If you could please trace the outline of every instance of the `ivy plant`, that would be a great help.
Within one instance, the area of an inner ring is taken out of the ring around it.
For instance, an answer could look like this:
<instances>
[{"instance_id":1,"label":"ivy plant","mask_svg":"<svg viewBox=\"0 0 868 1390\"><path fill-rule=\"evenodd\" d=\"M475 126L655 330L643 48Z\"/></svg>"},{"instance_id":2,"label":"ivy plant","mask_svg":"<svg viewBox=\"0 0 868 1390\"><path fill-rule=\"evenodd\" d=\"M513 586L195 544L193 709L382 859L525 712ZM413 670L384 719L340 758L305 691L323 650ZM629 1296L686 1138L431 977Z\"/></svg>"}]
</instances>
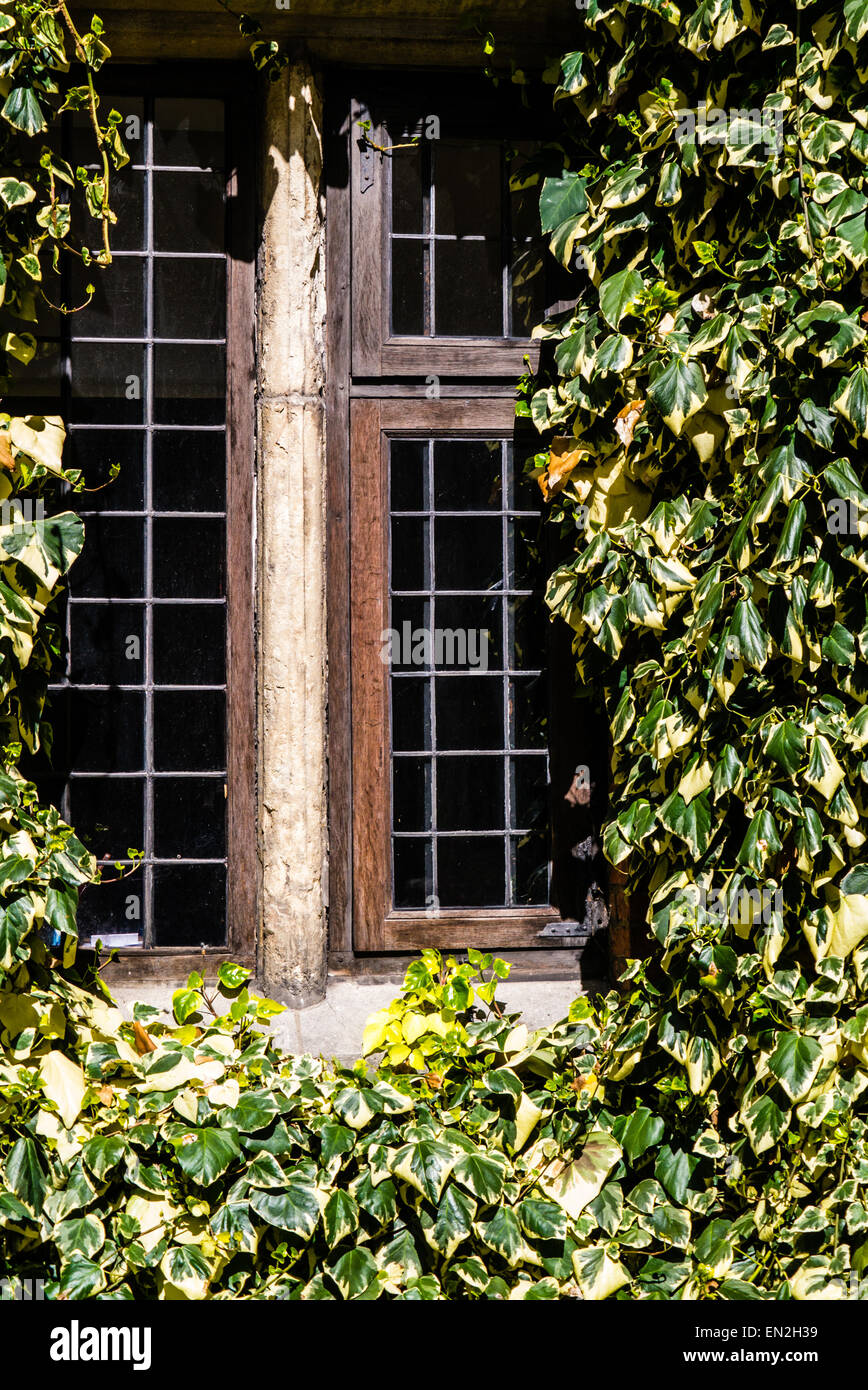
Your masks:
<instances>
[{"instance_id":1,"label":"ivy plant","mask_svg":"<svg viewBox=\"0 0 868 1390\"><path fill-rule=\"evenodd\" d=\"M391 1012L416 1051L350 1067L281 1053L266 1029L279 1007L249 994L247 969L223 964L214 988L195 973L175 996L173 1021L151 1006L137 1005L128 1024L95 981L86 989L58 976L48 989L17 990L0 1005L4 1035L18 1038L0 1073L0 1092L16 1113L17 1136L5 1150L0 1204L0 1264L22 1277L43 1277L47 1298L371 1300L542 1299L603 1296L616 1285L615 1266L599 1241L588 1240L598 1221L584 1212L620 1159L618 1140L586 1120L596 1083L589 1045L595 1033L579 1007L576 1019L533 1033L495 1001L495 984L509 972L504 962L444 962L430 950L409 968L403 994ZM381 1016L372 1018L365 1037L367 1049L389 1046Z\"/></svg>"},{"instance_id":2,"label":"ivy plant","mask_svg":"<svg viewBox=\"0 0 868 1390\"><path fill-rule=\"evenodd\" d=\"M562 173L541 187L541 222L555 256L575 274L575 305L541 327L541 369L524 380L519 408L544 435L533 469L556 522L575 537L574 555L550 579L548 605L572 626L579 678L603 694L611 732L611 807L603 838L607 858L626 872L633 895L648 898L649 961L632 969L622 1002L606 1007L599 1075L613 1127L644 1174L641 1200L667 1202L662 1251L647 1256L671 1297L726 1296L721 1277L734 1255L753 1296L836 1296L868 1261L865 1183L868 1178L868 859L865 830L868 727L868 609L866 603L868 384L866 291L868 254L868 2L843 4L589 0L581 42L549 72L564 129ZM610 1223L626 1274L643 1279L626 1216Z\"/></svg>"}]
</instances>

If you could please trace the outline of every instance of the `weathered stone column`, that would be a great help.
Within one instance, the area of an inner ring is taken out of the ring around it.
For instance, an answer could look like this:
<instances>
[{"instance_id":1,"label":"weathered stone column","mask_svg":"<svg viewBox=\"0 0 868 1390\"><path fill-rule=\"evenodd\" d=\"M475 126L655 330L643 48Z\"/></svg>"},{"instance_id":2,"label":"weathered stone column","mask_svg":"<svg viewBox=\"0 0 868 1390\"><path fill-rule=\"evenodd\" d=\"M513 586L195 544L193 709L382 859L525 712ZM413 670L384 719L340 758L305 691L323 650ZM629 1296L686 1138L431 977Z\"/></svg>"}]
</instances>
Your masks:
<instances>
[{"instance_id":1,"label":"weathered stone column","mask_svg":"<svg viewBox=\"0 0 868 1390\"><path fill-rule=\"evenodd\" d=\"M259 270L258 379L259 770L260 848L262 863L262 930L260 972L263 987L289 1004L306 1005L324 998L326 971L326 866L327 858L325 481L324 360L325 305L323 212L320 191L322 160L322 102L316 79L304 55L299 55L267 94L265 167L262 175L263 235Z\"/></svg>"}]
</instances>

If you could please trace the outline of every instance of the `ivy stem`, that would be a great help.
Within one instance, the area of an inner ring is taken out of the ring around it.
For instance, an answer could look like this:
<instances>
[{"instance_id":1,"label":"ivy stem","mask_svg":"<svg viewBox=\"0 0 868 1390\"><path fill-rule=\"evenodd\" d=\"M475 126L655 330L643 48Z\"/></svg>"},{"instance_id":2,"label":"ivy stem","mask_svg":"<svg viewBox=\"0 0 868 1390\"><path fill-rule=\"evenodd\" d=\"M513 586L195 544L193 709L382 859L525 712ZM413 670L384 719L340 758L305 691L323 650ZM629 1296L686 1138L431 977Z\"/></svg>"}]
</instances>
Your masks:
<instances>
[{"instance_id":1,"label":"ivy stem","mask_svg":"<svg viewBox=\"0 0 868 1390\"><path fill-rule=\"evenodd\" d=\"M109 229L110 225L109 204L110 174L110 163L104 137L99 123L98 112L98 103L88 57L81 38L70 15L64 0L58 0L57 7L66 25L73 40L77 57L85 65L89 98L89 111L91 122L100 150L103 170L102 181L102 195L100 215L102 226L103 248L103 263L107 265L112 263Z\"/></svg>"}]
</instances>

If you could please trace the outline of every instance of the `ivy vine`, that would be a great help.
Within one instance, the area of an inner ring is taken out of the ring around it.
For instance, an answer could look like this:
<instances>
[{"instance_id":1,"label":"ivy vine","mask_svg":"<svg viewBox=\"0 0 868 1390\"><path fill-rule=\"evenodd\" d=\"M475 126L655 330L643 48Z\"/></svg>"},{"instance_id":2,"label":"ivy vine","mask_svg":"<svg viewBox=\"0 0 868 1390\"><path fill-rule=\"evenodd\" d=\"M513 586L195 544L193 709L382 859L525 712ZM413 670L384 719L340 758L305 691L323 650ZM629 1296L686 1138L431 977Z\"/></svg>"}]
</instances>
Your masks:
<instances>
[{"instance_id":1,"label":"ivy vine","mask_svg":"<svg viewBox=\"0 0 868 1390\"><path fill-rule=\"evenodd\" d=\"M550 72L565 131L563 173L542 186L541 217L555 256L576 274L576 306L543 326L543 366L524 382L519 413L531 417L548 442L533 467L556 521L576 537L575 556L550 579L548 605L572 626L580 680L604 692L612 743L612 795L604 852L649 903L650 959L628 971L622 1003L607 1005L598 1070L613 1133L648 1113L638 1170L648 1174L648 1190L715 1228L715 1258L666 1257L666 1296L711 1296L730 1266L757 1296L837 1297L868 1260L868 1107L868 855L865 848L868 718L868 614L864 541L868 531L868 385L866 287L868 252L868 3L704 1L676 6L665 0L589 0L581 43ZM611 1228L625 1287L645 1268L621 1221Z\"/></svg>"}]
</instances>

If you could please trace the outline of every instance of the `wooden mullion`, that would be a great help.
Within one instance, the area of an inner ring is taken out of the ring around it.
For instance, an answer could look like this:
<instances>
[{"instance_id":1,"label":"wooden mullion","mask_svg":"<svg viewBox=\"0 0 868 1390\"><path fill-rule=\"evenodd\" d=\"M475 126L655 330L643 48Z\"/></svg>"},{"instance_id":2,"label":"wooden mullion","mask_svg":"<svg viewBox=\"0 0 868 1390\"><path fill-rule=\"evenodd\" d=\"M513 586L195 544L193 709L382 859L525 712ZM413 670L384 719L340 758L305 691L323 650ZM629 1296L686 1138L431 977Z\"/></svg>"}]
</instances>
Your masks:
<instances>
[{"instance_id":1,"label":"wooden mullion","mask_svg":"<svg viewBox=\"0 0 868 1390\"><path fill-rule=\"evenodd\" d=\"M358 122L365 108L361 103L350 100L349 170L352 217L351 233L353 274L351 296L352 338L352 372L358 376L378 376L381 372L381 348L383 339L384 307L388 302L384 293L382 265L383 225L383 181L379 164L381 156L373 152L368 155L373 173L373 182L367 185ZM380 144L385 137L385 131L371 131L372 139Z\"/></svg>"},{"instance_id":2,"label":"wooden mullion","mask_svg":"<svg viewBox=\"0 0 868 1390\"><path fill-rule=\"evenodd\" d=\"M436 919L426 918L424 913L390 913L383 922L382 942L385 950L420 950L429 947L459 951L472 947L480 949L576 949L576 937L540 937L541 933L548 924L558 920L556 912L550 908L506 912L441 911Z\"/></svg>"},{"instance_id":3,"label":"wooden mullion","mask_svg":"<svg viewBox=\"0 0 868 1390\"><path fill-rule=\"evenodd\" d=\"M253 559L255 480L255 201L251 139L255 126L253 100L248 90L227 98L227 121L231 178L229 205L229 254L227 272L227 596L227 760L228 945L231 950L255 954L259 895L255 777L256 661L254 630L255 585Z\"/></svg>"},{"instance_id":4,"label":"wooden mullion","mask_svg":"<svg viewBox=\"0 0 868 1390\"><path fill-rule=\"evenodd\" d=\"M380 372L386 377L436 376L458 378L510 377L514 380L526 370L525 357L530 357L531 366L535 371L539 358L539 344L528 339L493 340L481 338L430 339L408 338L389 338L382 345L379 355Z\"/></svg>"},{"instance_id":5,"label":"wooden mullion","mask_svg":"<svg viewBox=\"0 0 868 1390\"><path fill-rule=\"evenodd\" d=\"M327 505L328 511L327 544L328 705L328 780L329 852L328 928L330 951L352 950L352 780L350 618L349 399L351 324L345 309L350 300L350 190L337 179L328 183L326 219L327 235L326 268L328 313L327 324L328 364L326 396ZM331 138L327 153L336 166L344 162L348 130L339 128ZM346 106L336 108L345 115Z\"/></svg>"},{"instance_id":6,"label":"wooden mullion","mask_svg":"<svg viewBox=\"0 0 868 1390\"><path fill-rule=\"evenodd\" d=\"M470 397L444 398L434 401L418 398L383 398L380 402L381 429L386 432L407 434L414 432L425 436L448 435L454 432L483 436L492 432L503 435L505 431L511 433L515 418L514 396L474 398Z\"/></svg>"},{"instance_id":7,"label":"wooden mullion","mask_svg":"<svg viewBox=\"0 0 868 1390\"><path fill-rule=\"evenodd\" d=\"M354 401L351 408L351 649L353 653L352 705L353 861L354 944L359 951L383 949L382 928L391 888L391 808L388 667L381 661L382 632L389 627L386 471L384 458L386 443L381 424L381 405L373 401Z\"/></svg>"}]
</instances>

